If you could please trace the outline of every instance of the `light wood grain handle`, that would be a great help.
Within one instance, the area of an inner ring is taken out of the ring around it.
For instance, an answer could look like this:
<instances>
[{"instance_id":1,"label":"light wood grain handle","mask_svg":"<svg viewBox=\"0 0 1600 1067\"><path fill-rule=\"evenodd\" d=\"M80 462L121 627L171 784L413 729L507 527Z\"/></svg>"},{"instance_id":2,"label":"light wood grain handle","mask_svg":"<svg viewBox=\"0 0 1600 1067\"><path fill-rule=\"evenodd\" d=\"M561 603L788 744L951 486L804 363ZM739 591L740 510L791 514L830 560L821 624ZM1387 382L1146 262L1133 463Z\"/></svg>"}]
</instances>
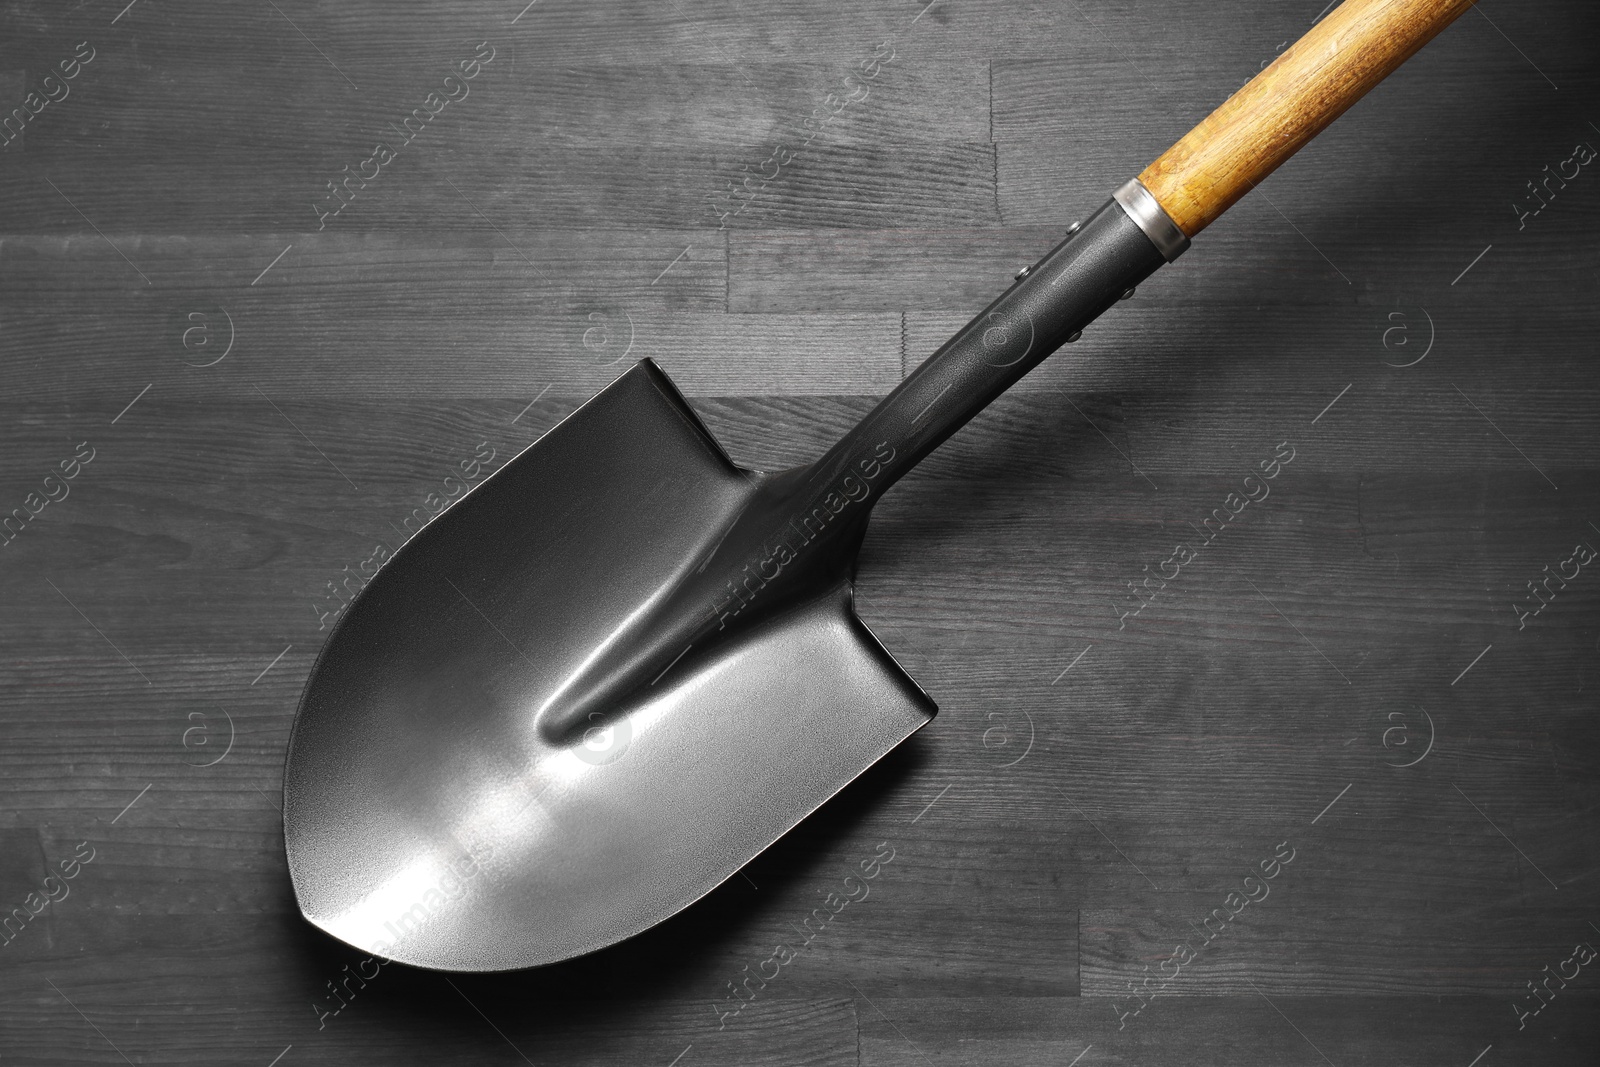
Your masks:
<instances>
[{"instance_id":1,"label":"light wood grain handle","mask_svg":"<svg viewBox=\"0 0 1600 1067\"><path fill-rule=\"evenodd\" d=\"M1192 238L1472 5L1473 0L1347 0L1137 176L1184 234Z\"/></svg>"}]
</instances>

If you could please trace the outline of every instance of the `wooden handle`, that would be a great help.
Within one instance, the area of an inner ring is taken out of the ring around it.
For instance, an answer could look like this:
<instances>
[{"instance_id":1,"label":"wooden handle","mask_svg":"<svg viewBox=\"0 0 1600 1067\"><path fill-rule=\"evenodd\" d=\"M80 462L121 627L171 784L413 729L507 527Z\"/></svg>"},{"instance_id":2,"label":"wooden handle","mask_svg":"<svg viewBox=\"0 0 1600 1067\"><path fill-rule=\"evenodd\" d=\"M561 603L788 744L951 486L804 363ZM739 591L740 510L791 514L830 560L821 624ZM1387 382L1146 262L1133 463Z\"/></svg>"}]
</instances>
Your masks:
<instances>
[{"instance_id":1,"label":"wooden handle","mask_svg":"<svg viewBox=\"0 0 1600 1067\"><path fill-rule=\"evenodd\" d=\"M1137 176L1182 231L1192 238L1472 5L1475 0L1347 0Z\"/></svg>"}]
</instances>

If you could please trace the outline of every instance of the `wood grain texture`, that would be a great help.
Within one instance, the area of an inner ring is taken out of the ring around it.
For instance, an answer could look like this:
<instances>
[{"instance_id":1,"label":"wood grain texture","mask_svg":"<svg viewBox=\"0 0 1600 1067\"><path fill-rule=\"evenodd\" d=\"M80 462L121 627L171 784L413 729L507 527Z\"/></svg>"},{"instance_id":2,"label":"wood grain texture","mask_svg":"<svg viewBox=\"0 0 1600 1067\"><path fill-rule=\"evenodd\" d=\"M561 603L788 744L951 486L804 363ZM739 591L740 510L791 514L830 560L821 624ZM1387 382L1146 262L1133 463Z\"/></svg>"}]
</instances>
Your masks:
<instances>
[{"instance_id":1,"label":"wood grain texture","mask_svg":"<svg viewBox=\"0 0 1600 1067\"><path fill-rule=\"evenodd\" d=\"M1137 176L1180 229L1191 237L1200 232L1471 6L1474 0L1345 0L1251 81L1150 164Z\"/></svg>"},{"instance_id":2,"label":"wood grain texture","mask_svg":"<svg viewBox=\"0 0 1600 1067\"><path fill-rule=\"evenodd\" d=\"M857 576L859 613L942 709L926 729L699 904L645 935L568 965L520 974L451 977L393 967L326 1021L327 983L360 959L298 917L284 864L279 793L288 730L347 567L403 539L459 461L487 443L496 467L565 417L638 353L659 359L736 462L770 470L812 459L1111 190L1305 31L1326 1L1164 0L1160 3L543 0L277 0L275 5L96 0L0 10L0 90L10 108L73 43L91 39L98 56L0 158L0 517L82 441L96 457L0 551L0 918L84 841L97 851L70 889L0 947L0 1064L334 1065L1111 1064L1591 1064L1597 1057L1596 978L1587 970L1521 1031L1510 1005L1597 922L1600 588L1587 570L1524 627L1514 610L1532 580L1597 531L1600 181L1589 166L1535 203L1526 185L1591 141L1600 7L1577 0L1487 6L1421 52L1148 282L946 443L877 507ZM354 203L320 231L309 198L457 59L487 38L496 60ZM1288 839L1298 857L1165 994L1119 1027L1129 992L1268 850ZM897 851L875 886L724 1027L727 984L758 964L881 841ZM896 50L881 79L721 228L707 199L759 169L863 57L886 40ZM1129 594L1286 439L1295 460L1137 615Z\"/></svg>"},{"instance_id":3,"label":"wood grain texture","mask_svg":"<svg viewBox=\"0 0 1600 1067\"><path fill-rule=\"evenodd\" d=\"M1177 1061L1202 1067L1275 1067L1326 1062L1375 1065L1393 1061L1468 1063L1492 1044L1490 1055L1518 1056L1554 1067L1581 1067L1592 1062L1600 1047L1592 1034L1568 1041L1535 1031L1506 1038L1492 1022L1501 1005L1482 997L1448 997L1423 1004L1384 997L1348 997L1319 1004L1264 988L1245 996L1160 999L1119 1032L1111 997L1013 999L873 998L878 1009L862 1013L861 1063L867 1067L936 1067L966 1063L1070 1063L1073 1059L1125 1067ZM1595 999L1574 997L1567 1007L1569 1015L1594 1009Z\"/></svg>"}]
</instances>

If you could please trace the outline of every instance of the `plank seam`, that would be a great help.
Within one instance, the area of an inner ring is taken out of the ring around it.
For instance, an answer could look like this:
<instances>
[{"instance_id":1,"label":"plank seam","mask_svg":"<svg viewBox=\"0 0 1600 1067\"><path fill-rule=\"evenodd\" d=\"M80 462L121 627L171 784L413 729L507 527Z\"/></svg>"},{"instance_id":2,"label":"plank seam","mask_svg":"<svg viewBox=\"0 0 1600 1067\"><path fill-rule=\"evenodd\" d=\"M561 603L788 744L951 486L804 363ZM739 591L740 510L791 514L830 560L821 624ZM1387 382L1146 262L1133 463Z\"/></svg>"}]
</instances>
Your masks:
<instances>
[{"instance_id":1,"label":"plank seam","mask_svg":"<svg viewBox=\"0 0 1600 1067\"><path fill-rule=\"evenodd\" d=\"M988 88L988 122L989 132L988 139L990 143L994 144L994 103L993 80L993 63L992 59L987 62Z\"/></svg>"},{"instance_id":2,"label":"plank seam","mask_svg":"<svg viewBox=\"0 0 1600 1067\"><path fill-rule=\"evenodd\" d=\"M998 145L991 141L992 169L992 184L994 205L998 226L1005 227L1005 220L999 197L998 174Z\"/></svg>"},{"instance_id":3,"label":"plank seam","mask_svg":"<svg viewBox=\"0 0 1600 1067\"><path fill-rule=\"evenodd\" d=\"M900 370L902 381L906 377L907 371L907 312L903 309L900 314Z\"/></svg>"}]
</instances>

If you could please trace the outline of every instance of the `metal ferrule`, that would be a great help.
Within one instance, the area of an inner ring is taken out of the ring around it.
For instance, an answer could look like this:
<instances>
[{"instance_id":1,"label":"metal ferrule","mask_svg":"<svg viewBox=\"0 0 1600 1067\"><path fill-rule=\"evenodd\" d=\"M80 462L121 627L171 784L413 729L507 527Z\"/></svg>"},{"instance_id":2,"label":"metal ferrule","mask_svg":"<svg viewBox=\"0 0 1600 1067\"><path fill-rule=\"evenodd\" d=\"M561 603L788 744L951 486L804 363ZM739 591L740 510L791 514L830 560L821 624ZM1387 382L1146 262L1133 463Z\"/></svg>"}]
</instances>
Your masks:
<instances>
[{"instance_id":1,"label":"metal ferrule","mask_svg":"<svg viewBox=\"0 0 1600 1067\"><path fill-rule=\"evenodd\" d=\"M1156 199L1135 177L1113 192L1113 198L1151 241L1168 263L1172 262L1190 246L1190 240L1175 223Z\"/></svg>"}]
</instances>

